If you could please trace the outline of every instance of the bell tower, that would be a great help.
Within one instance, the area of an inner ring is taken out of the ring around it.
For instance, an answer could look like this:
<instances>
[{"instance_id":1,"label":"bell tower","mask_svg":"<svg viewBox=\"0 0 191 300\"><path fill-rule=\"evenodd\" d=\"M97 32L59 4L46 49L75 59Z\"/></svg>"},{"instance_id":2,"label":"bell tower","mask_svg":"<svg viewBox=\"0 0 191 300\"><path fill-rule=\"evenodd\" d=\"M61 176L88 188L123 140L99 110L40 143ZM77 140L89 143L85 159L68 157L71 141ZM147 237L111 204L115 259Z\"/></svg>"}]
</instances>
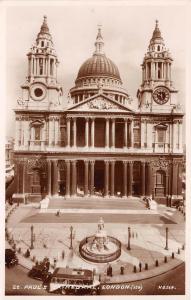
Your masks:
<instances>
[{"instance_id":1,"label":"bell tower","mask_svg":"<svg viewBox=\"0 0 191 300\"><path fill-rule=\"evenodd\" d=\"M148 49L143 60L142 67L142 82L140 87L137 93L138 99L139 107L141 111L152 112L171 112L173 108L177 108L177 100L176 96L178 91L173 87L173 83L171 79L171 69L173 60L169 50L166 49L159 27L158 21L156 19L156 24L153 33Z\"/></svg>"},{"instance_id":2,"label":"bell tower","mask_svg":"<svg viewBox=\"0 0 191 300\"><path fill-rule=\"evenodd\" d=\"M21 86L22 90L22 99L17 103L25 107L22 108L29 109L40 109L51 110L60 109L63 95L62 87L58 84L57 79L57 70L59 62L57 56L47 22L47 18L45 15L44 18L43 23L37 36L36 41L32 47L27 55L28 57L28 72L25 84Z\"/></svg>"}]
</instances>

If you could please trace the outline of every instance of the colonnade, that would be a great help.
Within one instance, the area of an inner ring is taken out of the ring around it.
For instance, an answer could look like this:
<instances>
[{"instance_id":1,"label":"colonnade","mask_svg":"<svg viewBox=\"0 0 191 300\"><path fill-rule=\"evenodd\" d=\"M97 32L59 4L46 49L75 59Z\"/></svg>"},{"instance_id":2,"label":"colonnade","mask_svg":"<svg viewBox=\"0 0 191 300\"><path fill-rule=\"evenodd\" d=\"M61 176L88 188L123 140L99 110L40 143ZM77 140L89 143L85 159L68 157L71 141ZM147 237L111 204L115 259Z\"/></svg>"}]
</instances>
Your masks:
<instances>
[{"instance_id":1,"label":"colonnade","mask_svg":"<svg viewBox=\"0 0 191 300\"><path fill-rule=\"evenodd\" d=\"M115 132L116 122L116 118L111 118L107 117L109 118L104 118L105 120L105 147L108 148L111 146L113 149L115 146L115 142L116 136ZM67 141L66 146L70 147L71 145L76 148L77 144L77 138L76 140L77 132L77 117L67 117L66 121ZM85 147L95 147L95 117L85 117ZM132 147L133 145L133 119L127 118L122 118L124 121L124 147ZM73 141L71 138L71 127L73 131ZM110 139L110 129L111 131L111 142Z\"/></svg>"},{"instance_id":2,"label":"colonnade","mask_svg":"<svg viewBox=\"0 0 191 300\"><path fill-rule=\"evenodd\" d=\"M76 196L77 192L77 160L64 160L65 166L66 183L65 190L65 196L68 197L72 196ZM115 197L115 167L117 160L104 160L104 197ZM58 195L59 191L59 165L58 160L48 160L48 173L47 190L49 195ZM95 160L83 160L84 166L84 196L94 196L94 189L95 181L94 183L95 167ZM122 160L123 170L123 188L122 195L123 197L132 196L133 192L133 167L134 161ZM141 193L142 196L152 194L152 168L149 162L141 161L141 179L140 183Z\"/></svg>"}]
</instances>

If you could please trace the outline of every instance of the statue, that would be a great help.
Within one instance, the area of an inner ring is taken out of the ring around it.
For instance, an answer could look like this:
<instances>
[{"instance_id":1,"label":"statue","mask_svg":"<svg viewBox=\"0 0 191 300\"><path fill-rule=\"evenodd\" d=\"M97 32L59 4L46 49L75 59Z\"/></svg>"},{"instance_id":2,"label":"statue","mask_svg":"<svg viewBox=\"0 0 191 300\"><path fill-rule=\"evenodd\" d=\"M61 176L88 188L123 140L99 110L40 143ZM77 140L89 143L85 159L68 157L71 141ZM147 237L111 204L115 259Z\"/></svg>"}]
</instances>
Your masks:
<instances>
[{"instance_id":1,"label":"statue","mask_svg":"<svg viewBox=\"0 0 191 300\"><path fill-rule=\"evenodd\" d=\"M100 231L104 229L104 221L102 217L101 216L98 224L98 231Z\"/></svg>"}]
</instances>

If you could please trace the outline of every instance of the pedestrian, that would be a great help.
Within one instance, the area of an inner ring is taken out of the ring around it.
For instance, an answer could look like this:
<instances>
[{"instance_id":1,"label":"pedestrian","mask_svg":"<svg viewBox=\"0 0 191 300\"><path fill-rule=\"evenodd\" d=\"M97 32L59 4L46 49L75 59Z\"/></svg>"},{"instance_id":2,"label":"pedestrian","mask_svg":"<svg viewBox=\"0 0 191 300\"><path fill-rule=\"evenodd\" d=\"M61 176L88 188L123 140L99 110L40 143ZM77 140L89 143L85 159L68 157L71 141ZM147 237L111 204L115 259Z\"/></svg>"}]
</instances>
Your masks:
<instances>
[{"instance_id":1,"label":"pedestrian","mask_svg":"<svg viewBox=\"0 0 191 300\"><path fill-rule=\"evenodd\" d=\"M124 266L122 265L120 269L121 276L122 275L124 275Z\"/></svg>"},{"instance_id":2,"label":"pedestrian","mask_svg":"<svg viewBox=\"0 0 191 300\"><path fill-rule=\"evenodd\" d=\"M142 263L140 261L139 266L139 270L141 273L142 267Z\"/></svg>"},{"instance_id":3,"label":"pedestrian","mask_svg":"<svg viewBox=\"0 0 191 300\"><path fill-rule=\"evenodd\" d=\"M112 277L112 267L113 266L109 265L109 276Z\"/></svg>"}]
</instances>

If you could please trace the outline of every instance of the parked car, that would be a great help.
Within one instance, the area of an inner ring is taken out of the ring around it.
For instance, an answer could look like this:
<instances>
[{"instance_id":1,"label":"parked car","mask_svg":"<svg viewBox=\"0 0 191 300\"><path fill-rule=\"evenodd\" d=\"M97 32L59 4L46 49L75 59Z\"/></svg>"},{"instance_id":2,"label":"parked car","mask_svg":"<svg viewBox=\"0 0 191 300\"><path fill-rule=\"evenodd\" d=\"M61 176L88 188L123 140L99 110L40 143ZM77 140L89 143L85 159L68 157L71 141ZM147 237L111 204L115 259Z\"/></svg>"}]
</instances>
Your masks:
<instances>
[{"instance_id":1,"label":"parked car","mask_svg":"<svg viewBox=\"0 0 191 300\"><path fill-rule=\"evenodd\" d=\"M38 264L34 266L33 266L31 270L28 272L28 276L36 279L42 280L44 282L49 275L51 274L43 264Z\"/></svg>"},{"instance_id":2,"label":"parked car","mask_svg":"<svg viewBox=\"0 0 191 300\"><path fill-rule=\"evenodd\" d=\"M18 264L18 259L14 250L7 248L9 249L5 249L5 264L8 268L11 267L12 267Z\"/></svg>"}]
</instances>

